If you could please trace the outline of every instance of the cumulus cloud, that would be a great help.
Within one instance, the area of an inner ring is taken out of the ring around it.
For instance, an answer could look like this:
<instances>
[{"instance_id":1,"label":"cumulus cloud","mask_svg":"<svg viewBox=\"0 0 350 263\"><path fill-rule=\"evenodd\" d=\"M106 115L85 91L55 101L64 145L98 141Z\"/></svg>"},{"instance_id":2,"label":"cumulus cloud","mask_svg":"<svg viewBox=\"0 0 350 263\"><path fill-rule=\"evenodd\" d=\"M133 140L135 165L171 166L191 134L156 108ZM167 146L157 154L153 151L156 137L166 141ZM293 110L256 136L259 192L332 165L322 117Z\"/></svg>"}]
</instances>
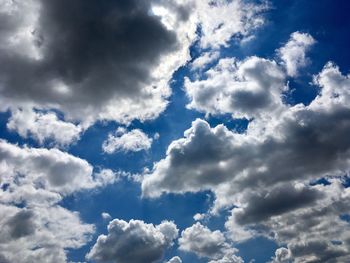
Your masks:
<instances>
[{"instance_id":1,"label":"cumulus cloud","mask_svg":"<svg viewBox=\"0 0 350 263\"><path fill-rule=\"evenodd\" d=\"M312 36L306 33L294 32L291 36L288 42L282 47L278 50L278 54L283 62L283 64L285 67L288 75L293 77L297 75L300 68L305 67L309 61L306 56L306 53L310 48L316 42Z\"/></svg>"},{"instance_id":2,"label":"cumulus cloud","mask_svg":"<svg viewBox=\"0 0 350 263\"><path fill-rule=\"evenodd\" d=\"M12 131L16 131L19 135L25 138L31 137L36 140L41 144L43 144L48 141L53 141L54 144L58 146L66 146L79 139L81 133L83 129L80 125L76 125L72 123L59 120L56 114L52 112L47 113L39 112L26 108L28 109L18 109L13 112L7 124L7 128Z\"/></svg>"},{"instance_id":3,"label":"cumulus cloud","mask_svg":"<svg viewBox=\"0 0 350 263\"><path fill-rule=\"evenodd\" d=\"M64 208L58 203L65 197L79 191L100 187L118 180L119 174L109 170L94 172L92 166L86 161L56 149L33 148L15 145L0 139L0 246L0 258L5 262L47 262L51 263L67 261L66 250L79 248L88 242L95 230L94 225L82 223L78 213Z\"/></svg>"},{"instance_id":4,"label":"cumulus cloud","mask_svg":"<svg viewBox=\"0 0 350 263\"><path fill-rule=\"evenodd\" d=\"M163 221L160 225L146 224L145 222L138 220L131 220L127 222L119 219L115 219L108 224L108 234L99 236L95 244L87 255L87 259L96 261L97 262L107 262L130 263L156 262L162 259L165 250L171 246L178 234L178 230L175 224L168 221Z\"/></svg>"},{"instance_id":5,"label":"cumulus cloud","mask_svg":"<svg viewBox=\"0 0 350 263\"><path fill-rule=\"evenodd\" d=\"M118 128L115 134L109 134L108 139L104 141L102 147L104 152L111 154L115 152L121 151L126 152L136 152L150 149L151 145L152 145L153 139L148 137L146 134L139 129L134 129L128 132L123 128Z\"/></svg>"},{"instance_id":6,"label":"cumulus cloud","mask_svg":"<svg viewBox=\"0 0 350 263\"><path fill-rule=\"evenodd\" d=\"M267 7L262 4L247 4L239 0L227 2L219 0L216 5L209 1L199 1L193 0L168 2L160 0L140 1L122 1L98 3L91 1L52 1L30 0L25 3L5 0L0 3L0 19L2 23L0 43L0 58L4 65L0 72L1 111L11 110L15 111L23 106L40 110L49 110L54 109L62 112L66 120L81 122L84 128L97 120L112 120L124 123L137 119L142 121L155 118L167 107L167 99L171 93L168 83L176 69L183 65L190 59L189 46L200 37L203 47L216 47L227 44L231 37L238 35L244 36L263 23L261 14ZM37 134L37 129L30 127L21 130ZM41 132L37 139L50 135ZM196 34L198 26L202 31L201 35Z\"/></svg>"},{"instance_id":7,"label":"cumulus cloud","mask_svg":"<svg viewBox=\"0 0 350 263\"><path fill-rule=\"evenodd\" d=\"M209 114L219 114L230 113L236 118L249 118L257 117L265 112L278 111L283 106L280 99L281 92L286 89L285 84L285 75L276 62L256 57L249 57L243 61L239 61L233 58L229 58L221 59L216 66L205 72L206 78L202 80L196 80L192 81L187 78L185 80L185 88L191 102L187 107Z\"/></svg>"},{"instance_id":8,"label":"cumulus cloud","mask_svg":"<svg viewBox=\"0 0 350 263\"><path fill-rule=\"evenodd\" d=\"M279 248L275 251L275 256L271 262L274 263L289 263L291 258L290 257L290 252L287 248L283 247Z\"/></svg>"},{"instance_id":9,"label":"cumulus cloud","mask_svg":"<svg viewBox=\"0 0 350 263\"><path fill-rule=\"evenodd\" d=\"M112 218L110 214L106 212L102 212L101 217L105 220L110 220Z\"/></svg>"},{"instance_id":10,"label":"cumulus cloud","mask_svg":"<svg viewBox=\"0 0 350 263\"><path fill-rule=\"evenodd\" d=\"M200 22L201 37L200 38L200 46L203 48L218 48L221 46L227 46L232 37L238 34L248 37L254 29L260 26L265 22L261 14L261 13L267 9L268 5L266 1L261 1L260 4L249 3L239 0L228 1L222 0L217 1L196 1L197 6L198 18Z\"/></svg>"},{"instance_id":11,"label":"cumulus cloud","mask_svg":"<svg viewBox=\"0 0 350 263\"><path fill-rule=\"evenodd\" d=\"M64 112L67 118L88 122L98 119L115 120L122 122L127 122L135 118L143 120L155 117L165 108L170 91L167 84L174 70L188 59L188 47L194 35L196 25L190 26L186 16L174 13L176 28L166 27L162 21L163 16L155 15L151 12L153 5L152 1L141 2L137 1L125 1L98 3L91 1L80 1L73 4L69 1L45 1L34 0L24 3L5 1L0 14L6 25L0 41L0 56L5 65L0 72L1 82L2 108L27 105L45 109L54 108ZM27 42L33 51L19 52L17 46L24 46ZM186 24L188 35L183 29Z\"/></svg>"},{"instance_id":12,"label":"cumulus cloud","mask_svg":"<svg viewBox=\"0 0 350 263\"><path fill-rule=\"evenodd\" d=\"M182 263L182 261L180 257L176 256L172 258L168 261L166 262L169 263Z\"/></svg>"},{"instance_id":13,"label":"cumulus cloud","mask_svg":"<svg viewBox=\"0 0 350 263\"><path fill-rule=\"evenodd\" d=\"M0 226L1 224L0 233L0 259L3 258L5 262L17 262L21 263L30 262L42 262L46 263L63 262L67 261L65 249L75 249L81 247L89 241L94 231L94 226L89 224L85 224L80 221L78 213L72 212L57 205L46 207L35 206L28 208L19 208L13 205L0 203Z\"/></svg>"},{"instance_id":14,"label":"cumulus cloud","mask_svg":"<svg viewBox=\"0 0 350 263\"><path fill-rule=\"evenodd\" d=\"M197 223L181 232L181 236L179 239L179 249L188 252L194 252L197 256L206 258L211 259L211 263L227 262L230 263L243 262L242 259L234 255L237 250L232 247L226 240L225 236L218 230L212 231L198 222Z\"/></svg>"},{"instance_id":15,"label":"cumulus cloud","mask_svg":"<svg viewBox=\"0 0 350 263\"><path fill-rule=\"evenodd\" d=\"M91 165L86 161L56 149L35 148L23 147L9 143L4 140L0 140L0 161L1 183L10 185L10 187L33 187L36 189L42 189L63 195L67 195L77 191L107 184L112 183L118 179L118 174L110 170L104 170L94 173Z\"/></svg>"},{"instance_id":16,"label":"cumulus cloud","mask_svg":"<svg viewBox=\"0 0 350 263\"><path fill-rule=\"evenodd\" d=\"M346 212L348 199L348 189L342 186L340 176L348 175L350 160L350 143L348 134L350 130L349 89L350 84L348 75L343 75L334 63L327 63L321 72L314 77L314 83L320 87L319 95L308 105L299 104L292 106L284 104L282 96L283 88L276 90L276 96L271 97L272 105L278 105L278 111L259 109L251 120L245 133L239 134L228 129L223 125L212 127L205 121L199 119L193 122L191 128L184 132L184 137L174 141L169 146L165 158L156 163L152 169L145 174L142 184L143 196L155 197L168 192L179 193L211 190L215 196L214 205L209 212L216 214L220 209L233 207L231 216L226 223L231 239L238 242L260 235L272 238L280 245L286 245L294 262L320 262L347 261L349 252L347 246L349 238L347 234L341 232L350 225L339 217ZM330 179L330 185L310 185L311 182L323 177L339 179ZM269 70L265 66L260 74L270 81ZM221 103L220 98L217 103L207 104L214 106L203 111L211 111ZM284 86L284 77L279 80L279 88ZM255 61L272 62L255 57Z\"/></svg>"}]
</instances>

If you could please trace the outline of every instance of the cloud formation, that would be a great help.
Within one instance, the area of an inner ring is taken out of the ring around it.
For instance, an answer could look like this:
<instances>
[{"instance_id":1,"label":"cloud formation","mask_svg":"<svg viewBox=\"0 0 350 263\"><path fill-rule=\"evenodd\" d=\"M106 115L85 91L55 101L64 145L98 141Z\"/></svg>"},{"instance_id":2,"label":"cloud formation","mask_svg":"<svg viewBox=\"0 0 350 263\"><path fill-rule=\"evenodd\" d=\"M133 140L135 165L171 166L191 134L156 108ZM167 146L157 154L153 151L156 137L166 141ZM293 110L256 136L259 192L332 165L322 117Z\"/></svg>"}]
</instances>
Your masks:
<instances>
[{"instance_id":1,"label":"cloud formation","mask_svg":"<svg viewBox=\"0 0 350 263\"><path fill-rule=\"evenodd\" d=\"M25 138L31 137L37 141L42 145L46 142L51 142L51 144L62 147L66 146L78 140L83 129L80 125L76 125L70 122L66 122L58 119L57 115L53 112L44 113L42 112L38 112L28 108L24 109L18 109L13 111L11 116L7 124L7 128L12 131L16 131L19 135Z\"/></svg>"},{"instance_id":2,"label":"cloud formation","mask_svg":"<svg viewBox=\"0 0 350 263\"><path fill-rule=\"evenodd\" d=\"M178 256L176 256L172 258L168 261L166 262L169 263L182 263L181 257L180 259Z\"/></svg>"},{"instance_id":3,"label":"cloud formation","mask_svg":"<svg viewBox=\"0 0 350 263\"><path fill-rule=\"evenodd\" d=\"M211 261L208 262L215 263L225 262L232 263L242 263L243 261L241 258L235 255L236 250L227 242L225 236L218 230L212 231L198 222L190 227L182 231L181 236L179 239L179 249L188 252L193 252L198 256L202 258L207 258Z\"/></svg>"},{"instance_id":4,"label":"cloud formation","mask_svg":"<svg viewBox=\"0 0 350 263\"><path fill-rule=\"evenodd\" d=\"M306 52L317 42L315 40L310 34L298 32L294 32L291 36L288 42L282 47L278 50L278 54L280 57L286 70L288 75L293 77L297 75L299 69L306 66L309 61L306 56Z\"/></svg>"},{"instance_id":5,"label":"cloud formation","mask_svg":"<svg viewBox=\"0 0 350 263\"><path fill-rule=\"evenodd\" d=\"M128 131L124 128L119 127L114 134L109 134L108 139L103 142L102 148L105 153L111 154L115 152L121 151L126 152L136 152L150 149L151 145L152 145L153 139L148 137L146 134L139 129L135 129Z\"/></svg>"},{"instance_id":6,"label":"cloud formation","mask_svg":"<svg viewBox=\"0 0 350 263\"><path fill-rule=\"evenodd\" d=\"M232 240L239 242L261 235L272 238L279 244L287 246L288 253L283 249L276 251L276 260L292 260L296 262L320 262L347 261L349 236L342 230L349 228L349 224L340 218L347 213L349 198L348 189L343 186L341 177L347 175L350 168L350 143L348 135L350 129L349 92L350 83L349 76L343 75L335 64L327 63L320 73L314 76L314 83L320 87L319 95L308 105L286 105L283 101L283 96L285 76L277 63L259 58L249 58L245 61L251 61L267 63L282 72L269 105L278 105L269 110L264 107L255 109L246 131L242 135L230 130L221 124L212 128L206 121L198 119L193 122L191 128L184 132L184 138L173 141L169 146L165 158L156 163L151 171L146 174L142 183L143 197L157 197L164 193L180 193L210 190L215 194L215 202L209 213L216 214L222 209L231 209L232 213L225 225L229 232ZM264 80L256 83L258 88L267 87L271 89L274 78L269 67L261 67L260 74ZM211 104L203 103L203 108L196 107L208 113L214 112L220 103L229 96L226 94ZM220 70L214 69L214 75L203 81L204 85L196 87L199 93L207 88L207 81L212 81ZM320 178L328 178L330 185L311 184ZM228 86L216 86L213 94L220 93ZM242 82L242 89L250 92L249 82ZM241 113L241 107L224 112ZM226 63L226 58L219 64ZM206 97L212 99L212 94Z\"/></svg>"},{"instance_id":7,"label":"cloud formation","mask_svg":"<svg viewBox=\"0 0 350 263\"><path fill-rule=\"evenodd\" d=\"M286 89L285 84L285 75L276 62L269 60L256 57L248 57L243 61L239 61L234 58L228 58L220 59L217 65L205 72L206 79L190 81L187 77L185 80L185 86L186 92L191 101L187 107L206 113L215 115L228 113L232 114L234 118L249 118L258 117L266 112L277 111L282 107L280 97L282 91Z\"/></svg>"},{"instance_id":8,"label":"cloud formation","mask_svg":"<svg viewBox=\"0 0 350 263\"><path fill-rule=\"evenodd\" d=\"M56 149L22 147L10 143L0 139L0 250L0 258L5 262L46 262L51 263L67 261L66 250L79 248L88 242L95 230L94 226L81 221L78 213L64 208L58 203L65 197L79 191L97 188L118 181L119 175L110 170L102 170L94 173L92 166L86 161Z\"/></svg>"},{"instance_id":9,"label":"cloud formation","mask_svg":"<svg viewBox=\"0 0 350 263\"><path fill-rule=\"evenodd\" d=\"M247 4L239 0L227 2L219 1L214 5L209 1L188 0L171 2L158 0L136 1L111 1L100 3L92 1L51 1L31 0L24 3L4 0L0 6L0 19L2 23L0 43L0 58L4 65L0 72L1 111L15 111L19 108L35 108L41 110L57 110L63 113L66 120L79 121L85 127L98 120L110 120L127 123L135 119L143 121L156 118L167 106L167 99L171 93L168 83L176 69L183 65L190 59L189 46L200 37L203 47L218 47L227 44L230 38L236 35L246 36L252 30L263 23L261 13L267 8L263 5ZM39 134L33 127L22 127L21 132L27 131ZM202 31L200 36L196 31L199 26Z\"/></svg>"},{"instance_id":10,"label":"cloud formation","mask_svg":"<svg viewBox=\"0 0 350 263\"><path fill-rule=\"evenodd\" d=\"M108 224L108 234L99 236L95 244L87 255L87 259L97 262L107 262L130 263L158 262L162 258L165 251L168 248L172 245L175 238L177 238L178 230L176 226L173 222L165 221L158 225L147 224L139 220L131 220L127 222L119 219L115 219Z\"/></svg>"}]
</instances>

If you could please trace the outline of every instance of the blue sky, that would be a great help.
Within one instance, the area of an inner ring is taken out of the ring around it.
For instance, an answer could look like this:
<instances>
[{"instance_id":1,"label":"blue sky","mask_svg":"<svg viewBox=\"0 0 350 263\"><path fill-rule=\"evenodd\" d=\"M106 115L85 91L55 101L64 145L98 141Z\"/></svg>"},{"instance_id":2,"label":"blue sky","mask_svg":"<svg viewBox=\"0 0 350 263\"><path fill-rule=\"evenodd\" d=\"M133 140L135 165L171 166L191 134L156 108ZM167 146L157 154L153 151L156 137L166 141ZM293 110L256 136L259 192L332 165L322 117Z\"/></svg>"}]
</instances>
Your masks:
<instances>
[{"instance_id":1,"label":"blue sky","mask_svg":"<svg viewBox=\"0 0 350 263\"><path fill-rule=\"evenodd\" d=\"M206 262L215 263L256 262L347 262L350 258L349 193L350 143L347 135L350 130L350 54L348 50L350 43L350 4L342 0L228 1L107 1L102 4L92 1L62 2L33 0L25 4L0 1L0 19L6 25L0 31L0 60L4 61L0 69L0 219L0 262L146 262Z\"/></svg>"}]
</instances>

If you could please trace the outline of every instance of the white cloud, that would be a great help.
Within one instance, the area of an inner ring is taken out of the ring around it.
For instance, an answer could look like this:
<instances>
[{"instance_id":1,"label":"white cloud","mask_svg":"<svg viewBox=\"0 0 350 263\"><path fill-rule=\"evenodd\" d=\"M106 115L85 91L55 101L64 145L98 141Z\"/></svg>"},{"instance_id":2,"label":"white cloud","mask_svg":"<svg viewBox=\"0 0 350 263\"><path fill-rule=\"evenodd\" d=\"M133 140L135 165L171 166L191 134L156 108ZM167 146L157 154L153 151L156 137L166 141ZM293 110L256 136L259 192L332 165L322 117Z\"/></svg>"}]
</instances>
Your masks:
<instances>
[{"instance_id":1,"label":"white cloud","mask_svg":"<svg viewBox=\"0 0 350 263\"><path fill-rule=\"evenodd\" d=\"M173 244L173 240L178 236L178 230L175 224L171 222L165 221L158 225L147 224L139 220L131 220L127 222L119 219L115 219L108 224L108 234L99 236L95 244L87 255L87 259L96 261L97 262L110 262L127 263L131 262L138 263L148 262L150 263L159 261L163 257L164 251Z\"/></svg>"},{"instance_id":2,"label":"white cloud","mask_svg":"<svg viewBox=\"0 0 350 263\"><path fill-rule=\"evenodd\" d=\"M185 80L185 89L191 101L188 107L209 114L221 114L228 113L232 114L234 118L252 118L267 113L271 114L271 111L280 111L283 106L280 98L282 91L286 90L285 79L285 75L276 62L256 57L250 57L241 62L233 58L228 58L220 59L217 65L205 72L206 78L203 80L198 80L190 81L187 77Z\"/></svg>"},{"instance_id":3,"label":"white cloud","mask_svg":"<svg viewBox=\"0 0 350 263\"><path fill-rule=\"evenodd\" d=\"M127 152L131 151L136 152L150 149L153 141L153 139L149 137L139 129L135 129L128 132L122 129L118 129L115 134L109 134L107 140L103 142L102 149L103 147L103 151L109 154L120 151Z\"/></svg>"},{"instance_id":4,"label":"white cloud","mask_svg":"<svg viewBox=\"0 0 350 263\"><path fill-rule=\"evenodd\" d=\"M242 259L234 255L237 250L232 247L226 240L225 236L218 230L212 231L198 222L197 223L181 232L181 236L179 239L179 249L188 252L193 252L198 256L202 258L206 258L211 259L211 263L217 262L221 262L240 263L244 261Z\"/></svg>"},{"instance_id":5,"label":"white cloud","mask_svg":"<svg viewBox=\"0 0 350 263\"><path fill-rule=\"evenodd\" d=\"M191 69L194 70L201 70L210 63L211 63L219 58L220 54L220 52L218 51L214 51L210 52L205 52L199 57L194 60L191 64Z\"/></svg>"},{"instance_id":6,"label":"white cloud","mask_svg":"<svg viewBox=\"0 0 350 263\"><path fill-rule=\"evenodd\" d=\"M85 224L80 221L78 213L70 211L59 206L41 207L19 208L15 206L0 204L0 258L4 258L6 262L16 262L20 263L33 262L53 263L58 262L67 262L65 249L75 249L81 247L89 241L94 231L94 226L89 224Z\"/></svg>"},{"instance_id":7,"label":"white cloud","mask_svg":"<svg viewBox=\"0 0 350 263\"><path fill-rule=\"evenodd\" d=\"M227 46L232 37L238 34L245 36L249 36L252 31L263 24L264 20L260 14L268 8L267 2L260 4L246 3L245 1L237 0L229 1L221 0L213 2L211 1L203 1L199 0L196 1L198 16L201 32L200 44L202 48L217 48L221 46Z\"/></svg>"},{"instance_id":8,"label":"white cloud","mask_svg":"<svg viewBox=\"0 0 350 263\"><path fill-rule=\"evenodd\" d=\"M79 191L101 187L109 183L114 183L122 174L115 173L110 170L102 170L94 174L92 166L86 161L56 149L30 148L26 146L22 147L0 140L0 259L6 262L16 262L20 263L33 262L46 262L50 263L63 262L67 260L66 253L67 249L75 249L87 244L95 230L94 225L82 223L78 213L61 207L58 203L65 197Z\"/></svg>"},{"instance_id":9,"label":"white cloud","mask_svg":"<svg viewBox=\"0 0 350 263\"><path fill-rule=\"evenodd\" d=\"M284 247L280 247L282 248L278 248L275 252L275 256L271 262L274 263L289 263L291 259L290 251L286 248Z\"/></svg>"},{"instance_id":10,"label":"white cloud","mask_svg":"<svg viewBox=\"0 0 350 263\"><path fill-rule=\"evenodd\" d=\"M287 245L293 261L298 262L313 260L321 262L348 261L349 252L347 246L350 238L345 230L350 225L339 217L348 211L349 196L348 189L343 187L340 179L329 179L332 185L326 186L308 184L322 177L332 178L348 174L350 167L350 142L348 138L350 127L349 92L349 76L341 74L339 68L329 62L320 73L314 78L314 82L321 88L318 96L308 105L301 104L293 106L284 105L281 96L273 96L276 105L282 105L279 111L267 111L251 120L245 133L239 134L227 129L223 124L213 128L204 120L197 120L192 123L192 127L184 133L184 138L173 141L169 146L165 158L156 163L151 171L146 173L142 182L143 197L156 197L167 192L180 193L210 190L215 194L215 202L210 212L215 214L221 209L236 206L226 224L232 240L239 242L261 235L272 238L280 245Z\"/></svg>"},{"instance_id":11,"label":"white cloud","mask_svg":"<svg viewBox=\"0 0 350 263\"><path fill-rule=\"evenodd\" d=\"M176 256L172 258L168 261L166 262L169 263L182 263L182 261L180 257Z\"/></svg>"},{"instance_id":12,"label":"white cloud","mask_svg":"<svg viewBox=\"0 0 350 263\"><path fill-rule=\"evenodd\" d=\"M111 219L111 215L109 213L105 212L104 211L101 215L101 217L105 220L110 220Z\"/></svg>"},{"instance_id":13,"label":"white cloud","mask_svg":"<svg viewBox=\"0 0 350 263\"><path fill-rule=\"evenodd\" d=\"M7 124L7 128L13 131L15 131L21 136L25 138L31 137L38 141L41 144L51 140L58 146L66 146L79 139L80 135L82 131L82 127L69 122L66 122L58 119L56 114L52 112L47 113L39 112L26 108L28 109L18 109L13 112Z\"/></svg>"},{"instance_id":14,"label":"white cloud","mask_svg":"<svg viewBox=\"0 0 350 263\"><path fill-rule=\"evenodd\" d=\"M306 53L310 48L316 42L312 36L306 33L294 32L291 36L288 42L282 47L278 51L279 56L280 56L287 71L288 75L293 77L297 75L300 68L307 66L308 60L306 57Z\"/></svg>"}]
</instances>

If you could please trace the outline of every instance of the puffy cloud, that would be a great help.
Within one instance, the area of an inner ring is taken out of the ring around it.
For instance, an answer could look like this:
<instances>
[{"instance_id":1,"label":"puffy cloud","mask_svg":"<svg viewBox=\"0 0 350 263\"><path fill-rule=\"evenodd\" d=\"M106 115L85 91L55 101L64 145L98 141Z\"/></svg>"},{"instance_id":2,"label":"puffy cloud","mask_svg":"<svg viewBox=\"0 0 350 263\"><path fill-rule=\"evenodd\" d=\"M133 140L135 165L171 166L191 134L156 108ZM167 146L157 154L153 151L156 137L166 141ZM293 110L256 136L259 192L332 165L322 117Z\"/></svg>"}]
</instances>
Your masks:
<instances>
[{"instance_id":1,"label":"puffy cloud","mask_svg":"<svg viewBox=\"0 0 350 263\"><path fill-rule=\"evenodd\" d=\"M264 23L264 19L260 14L267 9L268 5L266 1L263 1L259 4L247 3L246 1L236 0L231 1L219 0L214 2L212 1L201 1L196 1L198 17L200 24L201 35L200 40L200 46L203 48L218 48L221 46L227 46L232 37L237 35L241 35L248 37L254 29L260 26Z\"/></svg>"},{"instance_id":2,"label":"puffy cloud","mask_svg":"<svg viewBox=\"0 0 350 263\"><path fill-rule=\"evenodd\" d=\"M97 119L113 120L127 122L135 118L143 120L156 117L165 108L170 91L167 84L173 72L188 59L188 47L195 35L195 24L189 25L190 21L183 15L174 12L175 19L173 27L168 27L161 21L167 14L155 15L151 11L155 1L122 1L96 4L92 1L80 1L73 4L69 1L46 1L32 0L24 4L7 1L1 7L1 17L6 23L0 42L0 56L5 65L0 72L1 82L2 108L23 105L35 106L40 109L55 108L65 113L65 117L89 123ZM29 42L33 52L19 52L17 47ZM183 31L186 26L187 32Z\"/></svg>"},{"instance_id":3,"label":"puffy cloud","mask_svg":"<svg viewBox=\"0 0 350 263\"><path fill-rule=\"evenodd\" d=\"M176 256L172 258L168 261L166 262L169 263L182 263L182 261L180 257Z\"/></svg>"},{"instance_id":4,"label":"puffy cloud","mask_svg":"<svg viewBox=\"0 0 350 263\"><path fill-rule=\"evenodd\" d=\"M197 120L192 123L192 127L184 133L184 138L173 141L169 146L165 158L159 161L144 177L142 184L143 196L155 197L168 192L180 193L210 190L215 194L215 202L210 212L217 213L219 209L233 207L231 216L226 223L226 227L229 231L231 239L238 242L260 235L272 238L280 245L286 245L292 262L348 262L348 234L349 223L341 219L341 215L348 213L349 189L344 187L339 176L347 175L350 168L350 143L348 134L350 130L349 84L349 76L342 75L338 67L329 62L313 81L320 86L320 94L308 105L300 105L291 106L283 105L281 96L274 97L282 106L279 111L269 111L251 120L245 133L241 134L228 130L223 124L212 128L205 120ZM330 185L310 185L311 182L324 177L328 178Z\"/></svg>"},{"instance_id":5,"label":"puffy cloud","mask_svg":"<svg viewBox=\"0 0 350 263\"><path fill-rule=\"evenodd\" d=\"M134 129L128 132L122 128L118 128L115 134L109 134L107 140L103 142L102 148L105 153L111 154L117 151L129 152L130 151L136 152L150 149L153 139L149 137L139 129Z\"/></svg>"},{"instance_id":6,"label":"puffy cloud","mask_svg":"<svg viewBox=\"0 0 350 263\"><path fill-rule=\"evenodd\" d=\"M185 251L194 253L198 256L213 259L209 262L213 263L226 262L230 263L243 262L242 259L234 255L237 250L231 247L231 246L226 240L225 236L218 230L212 231L198 222L197 223L183 231L179 240L179 249Z\"/></svg>"},{"instance_id":7,"label":"puffy cloud","mask_svg":"<svg viewBox=\"0 0 350 263\"><path fill-rule=\"evenodd\" d=\"M38 206L27 208L21 208L11 205L0 204L0 226L0 258L4 258L4 262L16 262L20 263L31 262L42 262L46 263L63 262L67 262L65 249L73 249L78 248L85 244L89 241L94 230L93 225L85 224L81 222L77 213L65 209L59 206L42 207Z\"/></svg>"},{"instance_id":8,"label":"puffy cloud","mask_svg":"<svg viewBox=\"0 0 350 263\"><path fill-rule=\"evenodd\" d=\"M327 65L324 70L315 78L323 85L319 95L309 106L297 105L288 108L285 104L277 119L276 112L272 112L268 123L265 118L256 118L250 122L246 133L238 134L221 125L211 128L207 122L202 120L193 121L191 128L184 133L185 137L172 142L168 148L166 158L156 163L150 174L145 176L142 186L145 195L154 196L161 194L159 190L175 192L194 191L209 189L221 189L217 193L223 192L223 198L230 188L232 192L246 188L255 188L262 185L269 186L280 182L317 178L331 174L341 174L348 169L349 159L348 153L349 143L347 134L350 127L348 106L346 96L348 78L340 75L336 68ZM339 80L339 85L331 85L325 80L331 76L325 72L337 72L333 77ZM328 89L339 90L336 97ZM226 183L232 183L234 187L225 187Z\"/></svg>"},{"instance_id":9,"label":"puffy cloud","mask_svg":"<svg viewBox=\"0 0 350 263\"><path fill-rule=\"evenodd\" d=\"M93 167L86 161L56 149L35 148L23 147L9 143L0 139L0 159L1 185L8 184L10 190L5 193L18 194L20 189L28 187L39 190L47 190L53 193L57 193L64 196L80 190L92 188L115 182L118 178L119 174L115 173L110 170L103 169L97 173L93 173ZM16 187L16 191L12 191L12 187Z\"/></svg>"},{"instance_id":10,"label":"puffy cloud","mask_svg":"<svg viewBox=\"0 0 350 263\"><path fill-rule=\"evenodd\" d=\"M41 144L51 140L58 146L66 146L79 139L80 135L82 131L82 127L69 122L66 122L58 119L56 114L52 112L47 113L39 112L26 108L28 109L18 109L13 112L7 124L7 128L11 130L15 131L21 136L25 138L30 137L34 138L36 140Z\"/></svg>"},{"instance_id":11,"label":"puffy cloud","mask_svg":"<svg viewBox=\"0 0 350 263\"><path fill-rule=\"evenodd\" d=\"M3 171L1 178L3 183L7 183L11 186L17 181L19 186L30 184L36 187L45 189L62 194L69 194L85 188L90 188L94 183L92 175L92 166L86 161L68 154L57 149L32 148L19 146L11 144L3 140L0 140L0 166Z\"/></svg>"},{"instance_id":12,"label":"puffy cloud","mask_svg":"<svg viewBox=\"0 0 350 263\"><path fill-rule=\"evenodd\" d=\"M230 113L236 118L252 118L268 112L280 110L283 106L280 99L282 91L286 90L285 83L285 75L276 62L256 57L250 57L241 62L233 58L229 58L221 59L216 66L206 71L206 78L203 80L198 80L190 81L187 77L185 81L185 89L191 101L188 107L209 114L219 114Z\"/></svg>"},{"instance_id":13,"label":"puffy cloud","mask_svg":"<svg viewBox=\"0 0 350 263\"><path fill-rule=\"evenodd\" d=\"M278 53L283 62L289 76L296 76L299 69L306 66L309 60L306 57L306 53L310 48L316 42L312 36L306 33L294 32L291 36L288 42L282 47L278 51Z\"/></svg>"},{"instance_id":14,"label":"puffy cloud","mask_svg":"<svg viewBox=\"0 0 350 263\"><path fill-rule=\"evenodd\" d=\"M158 225L147 224L139 220L131 220L127 222L119 219L115 219L108 224L108 234L99 236L95 244L87 255L87 259L96 261L97 262L117 262L119 263L156 262L162 258L165 250L173 244L173 240L178 236L178 230L175 224L171 222L165 221Z\"/></svg>"},{"instance_id":15,"label":"puffy cloud","mask_svg":"<svg viewBox=\"0 0 350 263\"><path fill-rule=\"evenodd\" d=\"M0 140L0 259L5 262L46 262L50 263L63 262L67 260L66 253L67 249L76 249L86 244L94 232L94 225L86 224L81 221L77 212L70 211L60 206L59 202L65 197L78 191L100 187L118 180L118 174L110 170L104 170L94 173L91 165L86 161L56 149L30 148L26 146L22 147Z\"/></svg>"},{"instance_id":16,"label":"puffy cloud","mask_svg":"<svg viewBox=\"0 0 350 263\"><path fill-rule=\"evenodd\" d=\"M304 207L310 206L322 197L322 192L316 189L318 187L309 187L299 184L294 185L286 184L278 186L268 190L270 191L263 190L254 193L250 191L244 198L244 203L248 206L238 209L234 209L235 218L236 222L243 224L256 223L277 215L283 214L289 211Z\"/></svg>"},{"instance_id":17,"label":"puffy cloud","mask_svg":"<svg viewBox=\"0 0 350 263\"><path fill-rule=\"evenodd\" d=\"M30 0L25 3L5 0L0 3L0 19L2 23L0 43L0 58L5 66L1 68L0 77L1 111L11 110L15 112L18 108L25 107L47 110L55 109L63 113L65 119L80 122L85 127L98 120L112 120L124 123L137 119L142 121L156 118L165 108L171 92L168 83L176 69L183 65L190 59L189 46L200 37L203 47L216 47L227 44L231 37L248 35L253 29L262 24L261 12L266 9L266 5L248 4L240 0L230 1L219 1L214 5L212 1L180 0L172 1L152 0L140 2L135 0L98 3L91 1L52 1ZM32 126L23 130L37 133ZM199 26L203 32L198 36L196 31Z\"/></svg>"},{"instance_id":18,"label":"puffy cloud","mask_svg":"<svg viewBox=\"0 0 350 263\"><path fill-rule=\"evenodd\" d=\"M349 248L348 244L349 236L349 231L347 231L350 227L349 222L343 220L341 216L348 213L349 207L350 190L344 187L341 180L335 178L330 180L331 185L321 185L315 186L319 191L323 193L323 198L321 198L309 206L296 209L280 215L271 217L261 224L261 229L267 229L261 233L268 235L273 235L280 244L287 244L288 254L285 248L283 254L288 256L281 256L282 260L276 262L290 262L285 259L292 259L296 262L345 262L349 260ZM276 250L276 258L278 258L278 254ZM230 219L235 221L235 218Z\"/></svg>"},{"instance_id":19,"label":"puffy cloud","mask_svg":"<svg viewBox=\"0 0 350 263\"><path fill-rule=\"evenodd\" d=\"M291 258L290 257L290 252L287 248L281 247L282 248L278 248L275 252L275 256L272 262L273 263L289 263Z\"/></svg>"},{"instance_id":20,"label":"puffy cloud","mask_svg":"<svg viewBox=\"0 0 350 263\"><path fill-rule=\"evenodd\" d=\"M194 70L201 70L210 63L211 63L216 60L219 59L220 53L219 51L214 51L210 52L205 52L199 57L194 60L191 64L191 69Z\"/></svg>"},{"instance_id":21,"label":"puffy cloud","mask_svg":"<svg viewBox=\"0 0 350 263\"><path fill-rule=\"evenodd\" d=\"M110 220L111 219L111 215L109 213L105 212L104 211L101 215L101 217L105 220Z\"/></svg>"}]
</instances>

